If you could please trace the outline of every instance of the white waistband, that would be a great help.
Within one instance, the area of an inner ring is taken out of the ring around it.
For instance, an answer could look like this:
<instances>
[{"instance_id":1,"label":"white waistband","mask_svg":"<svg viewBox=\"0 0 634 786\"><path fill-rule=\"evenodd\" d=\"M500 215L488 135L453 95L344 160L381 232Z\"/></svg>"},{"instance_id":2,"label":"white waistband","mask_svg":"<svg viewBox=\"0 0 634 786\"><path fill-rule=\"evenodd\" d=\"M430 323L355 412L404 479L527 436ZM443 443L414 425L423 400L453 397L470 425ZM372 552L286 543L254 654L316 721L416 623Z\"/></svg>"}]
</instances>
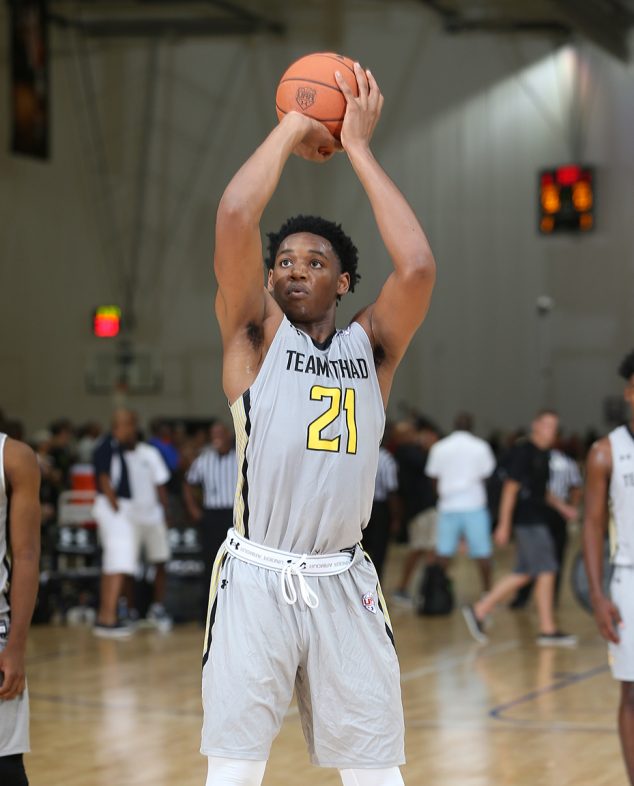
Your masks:
<instances>
[{"instance_id":1,"label":"white waistband","mask_svg":"<svg viewBox=\"0 0 634 786\"><path fill-rule=\"evenodd\" d=\"M334 554L310 555L282 551L255 543L241 536L233 528L228 531L226 545L227 551L234 556L242 560L280 573L290 564L295 565L300 572L308 576L333 575L345 572L350 567L353 560L354 552L339 552Z\"/></svg>"},{"instance_id":2,"label":"white waistband","mask_svg":"<svg viewBox=\"0 0 634 786\"><path fill-rule=\"evenodd\" d=\"M327 576L340 574L350 569L355 551L321 555L311 555L286 552L257 544L241 536L232 528L228 532L225 544L228 553L240 560L279 573L282 593L285 601L291 606L297 601L297 595L292 579L295 575L298 579L302 596L308 607L315 608L319 605L318 597L305 581L304 576Z\"/></svg>"}]
</instances>

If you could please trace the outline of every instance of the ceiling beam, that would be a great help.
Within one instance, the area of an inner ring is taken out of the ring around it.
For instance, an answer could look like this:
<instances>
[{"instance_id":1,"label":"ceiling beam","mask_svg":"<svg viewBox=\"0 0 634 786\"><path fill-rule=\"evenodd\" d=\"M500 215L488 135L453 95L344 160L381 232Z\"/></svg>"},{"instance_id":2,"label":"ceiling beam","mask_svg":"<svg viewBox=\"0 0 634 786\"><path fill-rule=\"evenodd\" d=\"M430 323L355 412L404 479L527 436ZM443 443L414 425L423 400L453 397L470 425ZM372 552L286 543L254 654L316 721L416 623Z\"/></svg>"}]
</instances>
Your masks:
<instances>
[{"instance_id":1,"label":"ceiling beam","mask_svg":"<svg viewBox=\"0 0 634 786\"><path fill-rule=\"evenodd\" d=\"M625 62L629 61L629 50L627 40L628 29L634 22L634 18L622 8L620 10L612 4L608 6L601 2L580 2L576 0L550 0L551 4L566 18L571 25L588 39L617 58Z\"/></svg>"},{"instance_id":2,"label":"ceiling beam","mask_svg":"<svg viewBox=\"0 0 634 786\"><path fill-rule=\"evenodd\" d=\"M49 15L50 21L61 27L75 30L90 37L103 38L129 37L134 38L169 37L201 37L249 35L260 32L273 32L279 34L284 32L284 27L233 18L185 18L179 17L110 19L98 18L75 18L53 13Z\"/></svg>"},{"instance_id":3,"label":"ceiling beam","mask_svg":"<svg viewBox=\"0 0 634 786\"><path fill-rule=\"evenodd\" d=\"M449 6L442 0L418 0L438 14L442 19L445 30L450 33L473 32L514 33L534 33L566 37L577 32L620 60L628 62L629 54L627 41L628 31L634 24L634 14L627 12L622 4L613 0L549 0L554 13L552 18L533 19L521 18L521 3L515 18L503 16L474 17L460 11L460 6Z\"/></svg>"}]
</instances>

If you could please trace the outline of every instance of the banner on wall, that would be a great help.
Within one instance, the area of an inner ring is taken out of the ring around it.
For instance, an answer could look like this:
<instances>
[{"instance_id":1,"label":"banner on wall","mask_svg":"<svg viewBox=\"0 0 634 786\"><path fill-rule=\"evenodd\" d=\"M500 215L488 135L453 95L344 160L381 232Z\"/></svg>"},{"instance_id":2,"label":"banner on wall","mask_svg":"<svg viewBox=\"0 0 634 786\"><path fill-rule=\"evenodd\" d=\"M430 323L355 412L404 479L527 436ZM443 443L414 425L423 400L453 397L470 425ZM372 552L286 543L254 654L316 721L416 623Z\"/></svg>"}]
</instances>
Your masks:
<instances>
[{"instance_id":1,"label":"banner on wall","mask_svg":"<svg viewBox=\"0 0 634 786\"><path fill-rule=\"evenodd\" d=\"M47 0L9 0L10 22L9 28L11 60L11 148L12 152L43 159L49 158L49 62L47 16Z\"/></svg>"}]
</instances>

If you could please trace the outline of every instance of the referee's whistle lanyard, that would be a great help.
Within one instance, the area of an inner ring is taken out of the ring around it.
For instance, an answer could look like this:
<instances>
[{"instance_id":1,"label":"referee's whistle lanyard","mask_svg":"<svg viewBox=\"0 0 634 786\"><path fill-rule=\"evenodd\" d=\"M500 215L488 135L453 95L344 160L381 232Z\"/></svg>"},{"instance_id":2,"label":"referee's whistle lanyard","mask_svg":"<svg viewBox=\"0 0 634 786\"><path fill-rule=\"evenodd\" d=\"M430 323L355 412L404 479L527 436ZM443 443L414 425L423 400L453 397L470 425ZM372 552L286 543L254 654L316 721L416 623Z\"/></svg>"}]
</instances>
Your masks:
<instances>
[{"instance_id":1,"label":"referee's whistle lanyard","mask_svg":"<svg viewBox=\"0 0 634 786\"><path fill-rule=\"evenodd\" d=\"M319 599L316 593L311 589L302 573L302 569L306 564L306 555L303 555L295 560L287 564L280 572L280 583L282 596L288 605L294 605L297 601L298 597L292 576L296 576L299 582L300 592L303 599L307 606L311 608L317 608L319 604Z\"/></svg>"}]
</instances>

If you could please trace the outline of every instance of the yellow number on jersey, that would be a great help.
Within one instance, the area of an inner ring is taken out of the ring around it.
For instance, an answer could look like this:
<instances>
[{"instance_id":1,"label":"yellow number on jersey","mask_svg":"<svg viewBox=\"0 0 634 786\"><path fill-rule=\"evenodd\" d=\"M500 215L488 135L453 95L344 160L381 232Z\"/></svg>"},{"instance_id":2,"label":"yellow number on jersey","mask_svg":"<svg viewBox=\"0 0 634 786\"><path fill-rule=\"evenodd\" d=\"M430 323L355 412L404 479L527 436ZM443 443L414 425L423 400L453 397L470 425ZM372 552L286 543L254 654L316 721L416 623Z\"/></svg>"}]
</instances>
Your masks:
<instances>
[{"instance_id":1,"label":"yellow number on jersey","mask_svg":"<svg viewBox=\"0 0 634 786\"><path fill-rule=\"evenodd\" d=\"M310 399L316 401L331 400L328 409L308 426L307 447L310 450L333 452L340 452L340 436L330 439L322 438L322 432L338 418L341 412L341 388L329 388L316 385L311 388ZM357 450L357 435L355 407L356 403L356 394L354 388L347 388L345 391L343 407L346 412L346 421L348 430L347 453L356 454Z\"/></svg>"}]
</instances>

